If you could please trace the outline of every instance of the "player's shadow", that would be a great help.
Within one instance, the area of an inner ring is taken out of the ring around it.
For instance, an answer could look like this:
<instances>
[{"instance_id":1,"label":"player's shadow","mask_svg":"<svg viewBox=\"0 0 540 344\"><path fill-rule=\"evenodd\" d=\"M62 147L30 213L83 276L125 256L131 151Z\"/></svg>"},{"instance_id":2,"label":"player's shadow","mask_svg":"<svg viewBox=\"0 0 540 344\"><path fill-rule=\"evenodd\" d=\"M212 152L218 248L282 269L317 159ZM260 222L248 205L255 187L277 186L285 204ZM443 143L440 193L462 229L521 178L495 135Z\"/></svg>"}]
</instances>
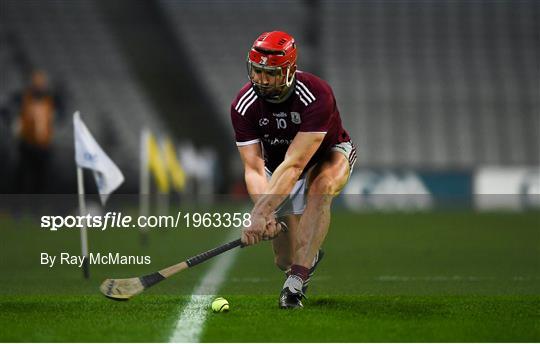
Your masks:
<instances>
[{"instance_id":1,"label":"player's shadow","mask_svg":"<svg viewBox=\"0 0 540 344\"><path fill-rule=\"evenodd\" d=\"M419 317L417 316L427 317L435 315L442 316L449 313L450 311L445 304L433 299L419 299L412 297L396 297L390 296L386 297L376 296L321 296L312 298L306 302L306 308L318 311L345 311L348 313L353 313L360 316L386 316L390 315L396 317Z\"/></svg>"}]
</instances>

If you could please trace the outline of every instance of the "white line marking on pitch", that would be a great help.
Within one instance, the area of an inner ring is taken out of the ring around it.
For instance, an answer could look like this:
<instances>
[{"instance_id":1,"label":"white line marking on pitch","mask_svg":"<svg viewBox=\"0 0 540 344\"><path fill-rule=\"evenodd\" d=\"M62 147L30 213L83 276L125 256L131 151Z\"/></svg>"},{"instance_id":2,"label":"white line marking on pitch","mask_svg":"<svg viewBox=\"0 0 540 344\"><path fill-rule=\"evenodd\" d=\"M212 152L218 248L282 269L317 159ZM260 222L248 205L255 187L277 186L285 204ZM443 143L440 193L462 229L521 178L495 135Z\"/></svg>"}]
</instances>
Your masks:
<instances>
[{"instance_id":1,"label":"white line marking on pitch","mask_svg":"<svg viewBox=\"0 0 540 344\"><path fill-rule=\"evenodd\" d=\"M190 342L192 343L199 342L210 304L218 291L235 259L238 253L239 249L234 249L215 258L212 266L206 273L199 285L195 288L190 300L183 309L177 321L169 342ZM232 240L238 237L238 232L233 231L233 234L228 236L227 240Z\"/></svg>"}]
</instances>

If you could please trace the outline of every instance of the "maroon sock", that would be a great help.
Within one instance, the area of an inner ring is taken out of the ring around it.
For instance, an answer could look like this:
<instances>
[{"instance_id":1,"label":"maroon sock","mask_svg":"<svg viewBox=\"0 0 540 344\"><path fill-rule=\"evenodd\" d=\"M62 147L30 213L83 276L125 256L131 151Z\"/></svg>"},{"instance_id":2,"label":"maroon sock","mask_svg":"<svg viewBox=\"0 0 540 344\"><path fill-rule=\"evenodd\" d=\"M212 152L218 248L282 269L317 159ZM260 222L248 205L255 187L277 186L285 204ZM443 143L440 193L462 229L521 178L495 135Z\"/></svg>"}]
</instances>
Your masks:
<instances>
[{"instance_id":1,"label":"maroon sock","mask_svg":"<svg viewBox=\"0 0 540 344\"><path fill-rule=\"evenodd\" d=\"M292 265L291 267L290 274L293 275L300 277L303 280L301 281L305 281L308 279L309 273L309 268L304 267L299 265Z\"/></svg>"}]
</instances>

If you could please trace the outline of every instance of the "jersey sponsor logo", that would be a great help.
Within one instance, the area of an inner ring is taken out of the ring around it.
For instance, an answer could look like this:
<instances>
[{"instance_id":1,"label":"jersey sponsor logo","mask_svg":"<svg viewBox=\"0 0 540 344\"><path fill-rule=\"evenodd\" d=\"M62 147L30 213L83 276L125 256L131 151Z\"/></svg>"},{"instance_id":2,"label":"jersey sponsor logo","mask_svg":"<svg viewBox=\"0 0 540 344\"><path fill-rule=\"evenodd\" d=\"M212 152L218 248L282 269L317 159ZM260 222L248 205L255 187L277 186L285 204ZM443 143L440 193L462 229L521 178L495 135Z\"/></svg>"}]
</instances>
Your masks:
<instances>
[{"instance_id":1,"label":"jersey sponsor logo","mask_svg":"<svg viewBox=\"0 0 540 344\"><path fill-rule=\"evenodd\" d=\"M299 113L297 112L291 112L291 121L295 124L300 124L301 122L301 118Z\"/></svg>"},{"instance_id":2,"label":"jersey sponsor logo","mask_svg":"<svg viewBox=\"0 0 540 344\"><path fill-rule=\"evenodd\" d=\"M264 126L268 124L269 123L269 119L267 118L261 118L259 121L259 126Z\"/></svg>"},{"instance_id":3,"label":"jersey sponsor logo","mask_svg":"<svg viewBox=\"0 0 540 344\"><path fill-rule=\"evenodd\" d=\"M287 114L284 112L281 112L277 113L273 113L273 116L276 117L282 118L287 117Z\"/></svg>"},{"instance_id":4,"label":"jersey sponsor logo","mask_svg":"<svg viewBox=\"0 0 540 344\"><path fill-rule=\"evenodd\" d=\"M286 139L282 139L276 138L270 139L265 137L263 140L267 143L272 146L281 145L290 145L292 142L292 140Z\"/></svg>"}]
</instances>

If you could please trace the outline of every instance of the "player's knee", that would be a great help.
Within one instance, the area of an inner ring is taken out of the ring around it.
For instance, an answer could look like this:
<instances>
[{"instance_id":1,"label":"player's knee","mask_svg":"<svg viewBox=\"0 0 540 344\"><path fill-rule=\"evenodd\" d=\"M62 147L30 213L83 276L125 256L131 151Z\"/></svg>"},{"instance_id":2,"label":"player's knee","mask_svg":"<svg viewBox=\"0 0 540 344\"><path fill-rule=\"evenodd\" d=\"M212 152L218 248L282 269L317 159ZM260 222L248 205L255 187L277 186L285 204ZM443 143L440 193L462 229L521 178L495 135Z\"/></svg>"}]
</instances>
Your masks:
<instances>
[{"instance_id":1,"label":"player's knee","mask_svg":"<svg viewBox=\"0 0 540 344\"><path fill-rule=\"evenodd\" d=\"M310 194L317 195L321 195L332 196L336 194L338 190L337 181L331 176L325 175L321 175L314 179L310 188Z\"/></svg>"}]
</instances>

